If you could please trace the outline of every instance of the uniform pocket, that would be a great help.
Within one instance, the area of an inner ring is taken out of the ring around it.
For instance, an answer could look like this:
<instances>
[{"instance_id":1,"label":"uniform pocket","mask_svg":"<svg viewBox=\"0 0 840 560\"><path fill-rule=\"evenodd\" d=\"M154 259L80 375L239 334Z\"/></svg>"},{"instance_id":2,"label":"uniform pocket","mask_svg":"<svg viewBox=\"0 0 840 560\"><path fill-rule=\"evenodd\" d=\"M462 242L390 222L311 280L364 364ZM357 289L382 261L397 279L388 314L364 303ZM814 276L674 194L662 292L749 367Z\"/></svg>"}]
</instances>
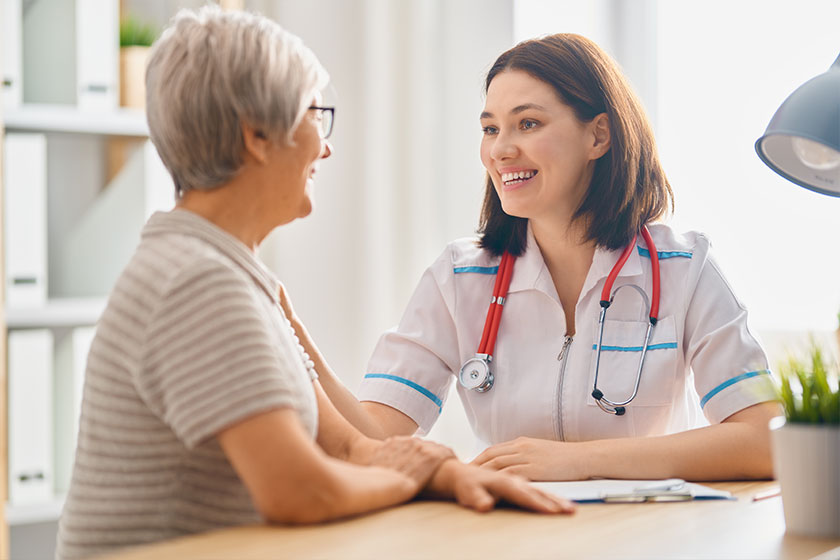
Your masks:
<instances>
[{"instance_id":1,"label":"uniform pocket","mask_svg":"<svg viewBox=\"0 0 840 560\"><path fill-rule=\"evenodd\" d=\"M598 378L598 388L606 398L614 402L622 402L630 398L633 392L649 321L625 321L605 320ZM653 329L650 343L646 352L637 395L628 406L659 406L673 403L673 392L678 361L678 349L674 319L670 316L661 318ZM596 322L591 345L592 363L589 378L590 393L594 383L598 326ZM591 406L598 406L593 397L589 396L586 403Z\"/></svg>"}]
</instances>

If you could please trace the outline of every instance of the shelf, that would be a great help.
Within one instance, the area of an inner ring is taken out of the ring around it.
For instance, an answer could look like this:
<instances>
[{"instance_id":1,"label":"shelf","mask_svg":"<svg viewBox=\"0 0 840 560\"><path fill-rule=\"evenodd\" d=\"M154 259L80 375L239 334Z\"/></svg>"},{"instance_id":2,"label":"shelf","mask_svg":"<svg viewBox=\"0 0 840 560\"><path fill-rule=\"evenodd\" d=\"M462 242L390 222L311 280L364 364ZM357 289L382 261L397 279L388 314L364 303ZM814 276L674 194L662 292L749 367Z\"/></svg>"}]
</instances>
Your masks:
<instances>
[{"instance_id":1,"label":"shelf","mask_svg":"<svg viewBox=\"0 0 840 560\"><path fill-rule=\"evenodd\" d=\"M107 300L103 298L83 298L75 299L68 298L49 300L46 305L39 307L8 307L4 310L7 329L50 328L88 326L95 325L104 310Z\"/></svg>"},{"instance_id":2,"label":"shelf","mask_svg":"<svg viewBox=\"0 0 840 560\"><path fill-rule=\"evenodd\" d=\"M4 110L4 127L8 131L80 133L85 134L144 137L149 135L145 114L142 110L121 108L110 111L82 111L70 105L25 104L20 107Z\"/></svg>"},{"instance_id":3,"label":"shelf","mask_svg":"<svg viewBox=\"0 0 840 560\"><path fill-rule=\"evenodd\" d=\"M57 496L52 500L47 502L23 505L13 505L6 502L5 511L6 522L10 526L23 525L30 524L57 521L61 514L65 500L64 496Z\"/></svg>"}]
</instances>

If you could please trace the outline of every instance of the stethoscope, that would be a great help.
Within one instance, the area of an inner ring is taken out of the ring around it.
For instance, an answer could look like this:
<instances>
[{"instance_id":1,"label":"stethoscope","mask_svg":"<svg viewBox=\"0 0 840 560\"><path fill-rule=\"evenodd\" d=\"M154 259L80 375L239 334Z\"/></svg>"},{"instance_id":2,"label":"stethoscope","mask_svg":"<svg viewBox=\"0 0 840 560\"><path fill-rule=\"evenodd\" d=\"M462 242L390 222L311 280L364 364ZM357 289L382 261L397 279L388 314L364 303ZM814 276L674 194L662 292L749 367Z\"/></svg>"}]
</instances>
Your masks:
<instances>
[{"instance_id":1,"label":"stethoscope","mask_svg":"<svg viewBox=\"0 0 840 560\"><path fill-rule=\"evenodd\" d=\"M652 304L643 289L633 283L620 286L613 291L614 282L636 245L637 235L625 248L610 272L601 293L599 321L599 333L596 348L595 369L592 396L603 411L620 416L626 413L625 408L637 395L645 358L654 327L658 319L660 296L660 270L658 254L654 243L646 226L642 226L641 232L650 254L652 270ZM649 320L632 393L626 400L617 402L607 399L598 387L598 379L606 311L611 305L618 291L626 287L631 287L640 295L649 311ZM482 335L476 355L465 362L459 371L459 382L464 388L481 393L489 391L494 383L494 376L490 368L502 312L505 304L512 275L515 258L505 251L500 262Z\"/></svg>"}]
</instances>

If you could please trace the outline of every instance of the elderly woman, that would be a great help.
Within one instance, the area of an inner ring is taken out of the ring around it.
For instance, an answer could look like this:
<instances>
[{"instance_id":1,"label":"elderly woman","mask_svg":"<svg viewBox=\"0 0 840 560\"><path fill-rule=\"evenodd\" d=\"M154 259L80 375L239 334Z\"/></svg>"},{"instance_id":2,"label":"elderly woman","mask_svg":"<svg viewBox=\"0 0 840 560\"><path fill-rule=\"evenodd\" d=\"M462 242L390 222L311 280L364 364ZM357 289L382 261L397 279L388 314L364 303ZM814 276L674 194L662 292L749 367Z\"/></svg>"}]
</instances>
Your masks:
<instances>
[{"instance_id":1,"label":"elderly woman","mask_svg":"<svg viewBox=\"0 0 840 560\"><path fill-rule=\"evenodd\" d=\"M256 249L272 229L311 213L311 183L319 161L330 156L331 108L320 107L320 92L328 76L302 41L262 17L207 7L196 13L182 10L155 46L147 70L147 111L152 140L175 182L178 204L172 212L154 214L143 230L138 249L114 287L89 354L76 461L58 536L58 558L85 557L111 549L222 527L256 522L311 523L366 512L407 501L423 490L437 497L451 497L476 510L489 510L498 498L541 512L570 511L570 503L538 492L521 479L464 465L440 446L414 438L368 439L355 430L330 404L318 382L315 364L298 344L291 320L301 329L276 277L256 258Z\"/></svg>"}]
</instances>

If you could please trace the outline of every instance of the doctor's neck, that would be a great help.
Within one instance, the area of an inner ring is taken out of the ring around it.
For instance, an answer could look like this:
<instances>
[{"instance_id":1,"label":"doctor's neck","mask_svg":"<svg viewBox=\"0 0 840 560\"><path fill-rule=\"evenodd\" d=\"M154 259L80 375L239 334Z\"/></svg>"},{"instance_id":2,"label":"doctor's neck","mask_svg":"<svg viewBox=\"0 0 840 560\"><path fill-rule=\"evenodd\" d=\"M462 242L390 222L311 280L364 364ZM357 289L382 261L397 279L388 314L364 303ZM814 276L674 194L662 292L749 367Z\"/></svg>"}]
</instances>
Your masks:
<instances>
[{"instance_id":1,"label":"doctor's neck","mask_svg":"<svg viewBox=\"0 0 840 560\"><path fill-rule=\"evenodd\" d=\"M530 219L530 226L544 259L551 270L553 265L567 267L571 265L575 268L582 267L588 269L595 251L596 245L595 241L587 240L585 224L582 220L569 221L553 220L538 220Z\"/></svg>"},{"instance_id":2,"label":"doctor's neck","mask_svg":"<svg viewBox=\"0 0 840 560\"><path fill-rule=\"evenodd\" d=\"M537 241L541 247L545 246L561 247L565 250L580 250L589 247L595 248L595 242L586 239L586 225L584 220L564 220L540 217L542 218L529 218L529 224Z\"/></svg>"}]
</instances>

